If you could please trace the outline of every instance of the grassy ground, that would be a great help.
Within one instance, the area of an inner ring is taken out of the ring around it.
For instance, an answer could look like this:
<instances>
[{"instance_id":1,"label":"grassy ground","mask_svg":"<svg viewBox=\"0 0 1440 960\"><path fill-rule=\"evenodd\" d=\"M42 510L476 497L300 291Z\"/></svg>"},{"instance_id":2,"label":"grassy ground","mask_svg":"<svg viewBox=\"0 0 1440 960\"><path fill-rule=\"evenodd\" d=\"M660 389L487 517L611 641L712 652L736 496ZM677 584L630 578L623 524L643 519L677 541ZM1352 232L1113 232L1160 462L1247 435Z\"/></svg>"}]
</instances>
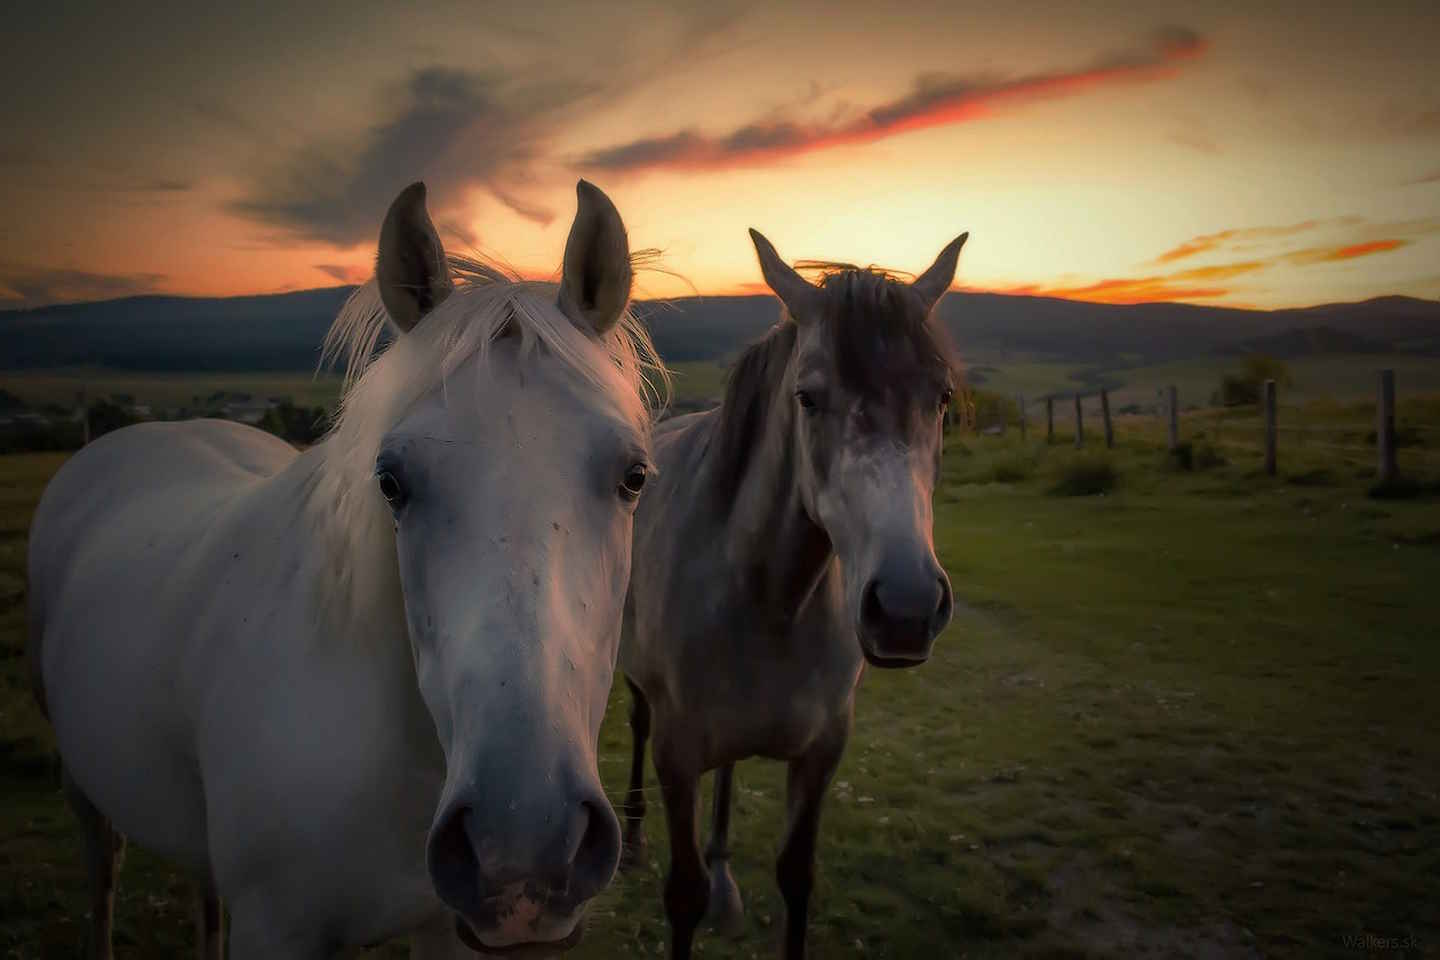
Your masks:
<instances>
[{"instance_id":1,"label":"grassy ground","mask_svg":"<svg viewBox=\"0 0 1440 960\"><path fill-rule=\"evenodd\" d=\"M1440 496L1380 501L1366 496L1373 453L1361 438L1282 453L1282 476L1264 478L1248 423L1227 424L1209 469L1178 471L1156 443L1158 424L1124 420L1119 448L1108 454L1003 437L951 438L937 502L937 542L962 606L929 665L916 671L866 674L853 738L826 810L810 935L818 957L1356 956L1347 936L1414 937L1428 950L1440 941L1440 699L1433 694L1440 677ZM24 530L35 499L58 456L0 460L0 865L0 952L19 957L75 954L87 905L74 828L60 801L46 731L30 703L22 649ZM734 864L748 910L742 939L703 938L703 956L748 958L773 954L783 913L771 870L783 820L781 768L758 760L738 767ZM653 863L616 883L596 903L580 958L660 954L665 933L659 898L666 843L657 808L649 823ZM142 852L131 852L121 879L118 956L173 956L190 943L183 880ZM602 733L602 775L618 803L629 757L623 694L617 691ZM1401 467L1429 482L1440 476L1435 446L1401 449ZM1076 478L1106 487L1104 496L1054 496ZM1186 437L1212 430L1204 418L1186 418Z\"/></svg>"}]
</instances>

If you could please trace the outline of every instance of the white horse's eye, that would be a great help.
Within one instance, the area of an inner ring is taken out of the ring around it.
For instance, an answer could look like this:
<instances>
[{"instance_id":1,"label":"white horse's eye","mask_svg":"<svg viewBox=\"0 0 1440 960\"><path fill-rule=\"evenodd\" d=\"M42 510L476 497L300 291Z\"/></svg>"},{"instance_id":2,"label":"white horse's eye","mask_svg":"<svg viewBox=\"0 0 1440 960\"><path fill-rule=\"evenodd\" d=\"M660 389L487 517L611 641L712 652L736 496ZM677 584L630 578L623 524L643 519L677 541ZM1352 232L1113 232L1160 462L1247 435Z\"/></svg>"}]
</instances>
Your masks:
<instances>
[{"instance_id":1,"label":"white horse's eye","mask_svg":"<svg viewBox=\"0 0 1440 960\"><path fill-rule=\"evenodd\" d=\"M621 496L631 500L637 499L642 491L648 477L648 472L645 465L637 463L633 465L628 469L620 488Z\"/></svg>"},{"instance_id":2,"label":"white horse's eye","mask_svg":"<svg viewBox=\"0 0 1440 960\"><path fill-rule=\"evenodd\" d=\"M404 503L404 491L398 479L388 471L382 471L377 476L380 491L388 503L397 508Z\"/></svg>"}]
</instances>

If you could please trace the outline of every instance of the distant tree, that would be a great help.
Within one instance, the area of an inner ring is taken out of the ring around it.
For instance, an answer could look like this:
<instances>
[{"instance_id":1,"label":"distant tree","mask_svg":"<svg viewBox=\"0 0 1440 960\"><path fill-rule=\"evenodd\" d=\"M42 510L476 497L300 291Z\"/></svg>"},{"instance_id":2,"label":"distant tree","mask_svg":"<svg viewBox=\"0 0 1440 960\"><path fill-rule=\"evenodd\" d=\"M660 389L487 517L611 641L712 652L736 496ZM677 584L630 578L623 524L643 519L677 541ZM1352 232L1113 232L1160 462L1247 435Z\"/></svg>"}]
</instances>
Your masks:
<instances>
[{"instance_id":1,"label":"distant tree","mask_svg":"<svg viewBox=\"0 0 1440 960\"><path fill-rule=\"evenodd\" d=\"M1265 380L1274 379L1279 386L1290 387L1293 382L1287 366L1284 362L1272 356L1258 354L1247 357L1243 375L1261 385Z\"/></svg>"},{"instance_id":2,"label":"distant tree","mask_svg":"<svg viewBox=\"0 0 1440 960\"><path fill-rule=\"evenodd\" d=\"M328 426L328 414L324 407L309 407L297 406L287 400L268 409L259 423L259 427L297 445L308 445L320 440Z\"/></svg>"},{"instance_id":3,"label":"distant tree","mask_svg":"<svg viewBox=\"0 0 1440 960\"><path fill-rule=\"evenodd\" d=\"M100 399L91 404L86 413L90 426L90 435L92 439L140 421L129 409L108 399Z\"/></svg>"},{"instance_id":4,"label":"distant tree","mask_svg":"<svg viewBox=\"0 0 1440 960\"><path fill-rule=\"evenodd\" d=\"M1266 355L1252 355L1247 357L1243 369L1239 374L1227 373L1222 378L1218 400L1225 406L1257 405L1260 401L1263 385L1266 380L1275 380L1279 386L1289 387L1293 382L1288 367L1279 359Z\"/></svg>"}]
</instances>

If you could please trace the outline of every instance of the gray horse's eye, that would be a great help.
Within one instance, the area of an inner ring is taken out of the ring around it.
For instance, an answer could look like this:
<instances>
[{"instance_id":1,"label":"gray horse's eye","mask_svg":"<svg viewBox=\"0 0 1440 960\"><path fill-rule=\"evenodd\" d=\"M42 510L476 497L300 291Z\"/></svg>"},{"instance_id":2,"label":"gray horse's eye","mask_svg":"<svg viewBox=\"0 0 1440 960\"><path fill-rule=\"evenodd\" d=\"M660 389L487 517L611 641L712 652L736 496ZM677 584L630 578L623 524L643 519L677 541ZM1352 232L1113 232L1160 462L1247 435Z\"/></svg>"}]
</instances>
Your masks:
<instances>
[{"instance_id":1,"label":"gray horse's eye","mask_svg":"<svg viewBox=\"0 0 1440 960\"><path fill-rule=\"evenodd\" d=\"M378 484L382 495L391 506L397 508L404 503L405 497L403 488L396 476L388 471L382 471L377 474Z\"/></svg>"},{"instance_id":2,"label":"gray horse's eye","mask_svg":"<svg viewBox=\"0 0 1440 960\"><path fill-rule=\"evenodd\" d=\"M633 465L628 469L620 487L620 492L623 497L630 500L637 499L641 493L648 477L648 471L644 465L638 463Z\"/></svg>"},{"instance_id":3,"label":"gray horse's eye","mask_svg":"<svg viewBox=\"0 0 1440 960\"><path fill-rule=\"evenodd\" d=\"M803 390L798 390L795 395L797 400L802 408L809 410L815 409L816 405L814 397L809 391Z\"/></svg>"}]
</instances>

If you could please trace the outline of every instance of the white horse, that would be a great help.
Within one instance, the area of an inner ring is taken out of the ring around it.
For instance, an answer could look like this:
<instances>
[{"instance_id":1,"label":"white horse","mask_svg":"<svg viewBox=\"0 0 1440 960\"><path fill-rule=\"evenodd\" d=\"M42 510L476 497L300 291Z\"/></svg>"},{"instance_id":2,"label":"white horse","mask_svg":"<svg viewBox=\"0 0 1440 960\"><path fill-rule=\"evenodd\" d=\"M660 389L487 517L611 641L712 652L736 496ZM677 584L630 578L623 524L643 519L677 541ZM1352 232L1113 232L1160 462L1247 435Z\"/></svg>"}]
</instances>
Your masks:
<instances>
[{"instance_id":1,"label":"white horse","mask_svg":"<svg viewBox=\"0 0 1440 960\"><path fill-rule=\"evenodd\" d=\"M585 902L610 883L619 857L620 827L597 774L596 743L612 680L630 563L633 508L651 469L647 368L662 372L647 337L627 311L632 275L624 224L606 195L582 180L559 287L510 280L476 262L446 257L426 210L424 184L412 184L393 202L381 231L375 279L346 304L326 342L351 356L343 409L328 439L303 453L259 430L219 420L137 425L105 436L76 454L51 481L37 510L30 539L31 659L42 704L54 727L70 797L87 834L95 901L92 937L97 956L108 957L117 840L127 836L193 870L206 891L202 953L222 954L217 895L230 908L232 953L243 958L321 957L411 932L419 956L576 943ZM387 313L399 336L375 358Z\"/></svg>"}]
</instances>

